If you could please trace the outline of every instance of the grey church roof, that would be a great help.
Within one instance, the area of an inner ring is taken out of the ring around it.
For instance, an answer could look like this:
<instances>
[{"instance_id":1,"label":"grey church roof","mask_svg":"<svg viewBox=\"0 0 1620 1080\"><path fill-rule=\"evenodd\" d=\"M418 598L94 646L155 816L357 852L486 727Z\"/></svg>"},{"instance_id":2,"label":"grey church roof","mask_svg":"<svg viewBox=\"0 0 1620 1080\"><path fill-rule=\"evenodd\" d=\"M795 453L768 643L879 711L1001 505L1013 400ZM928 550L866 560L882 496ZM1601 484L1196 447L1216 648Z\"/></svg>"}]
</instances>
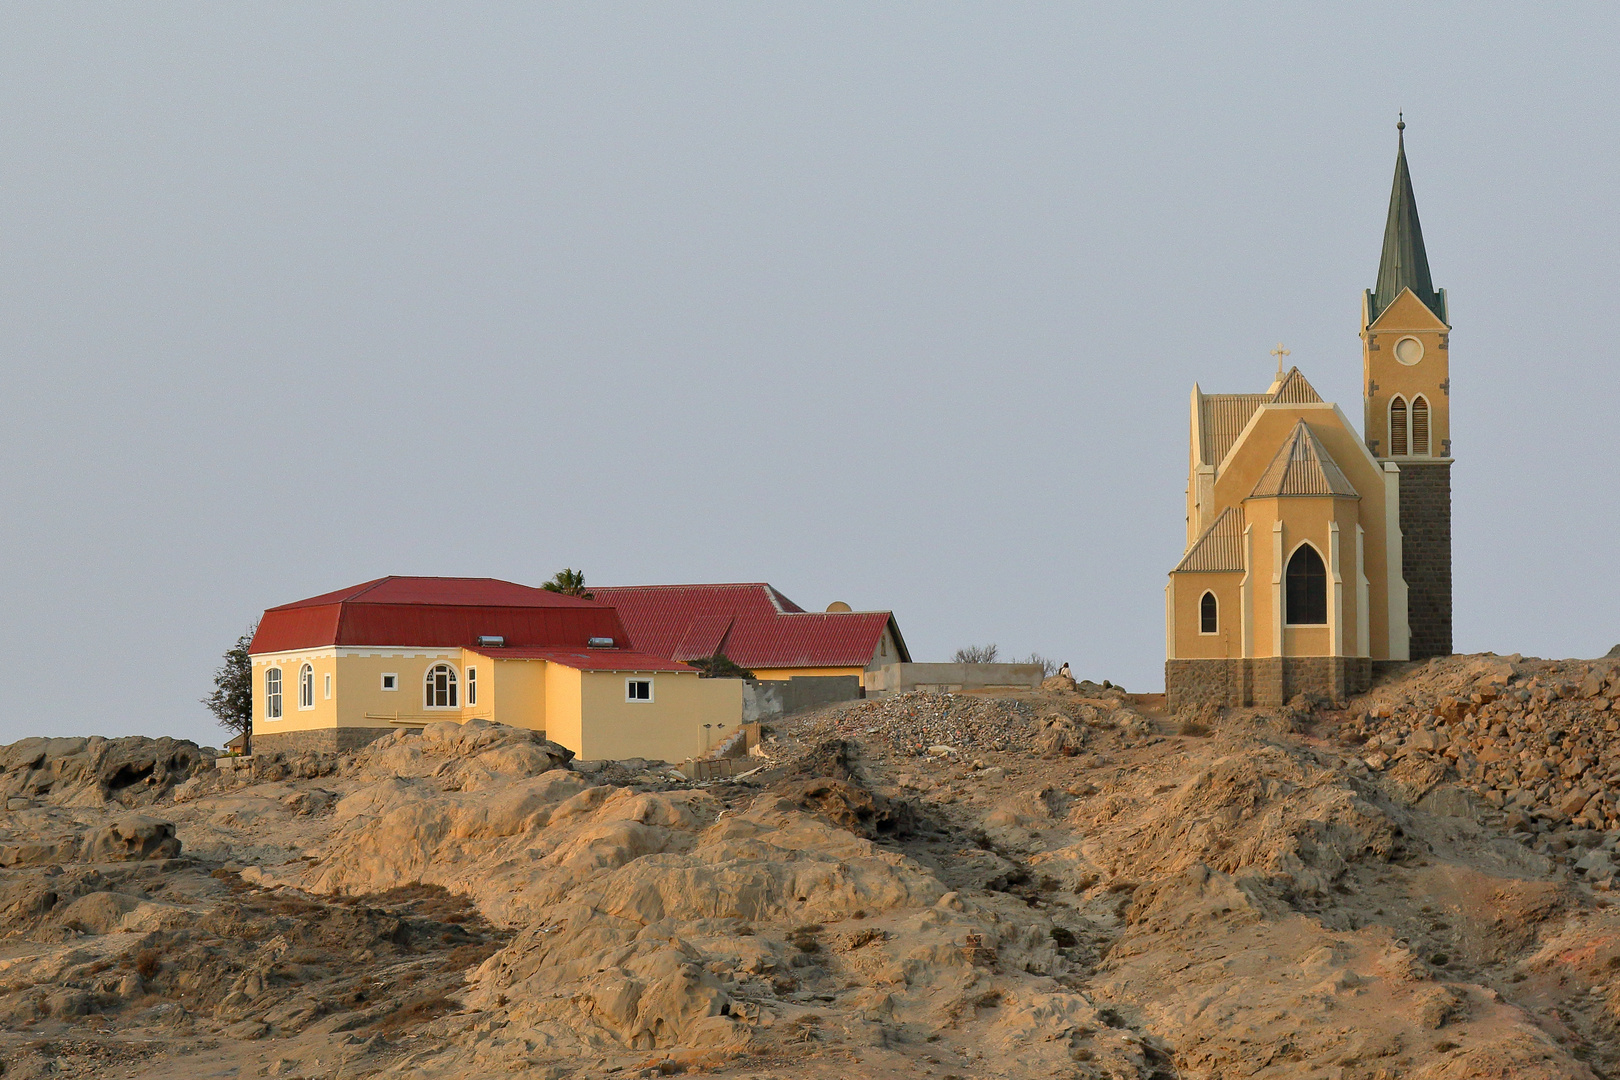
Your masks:
<instances>
[{"instance_id":1,"label":"grey church roof","mask_svg":"<svg viewBox=\"0 0 1620 1080\"><path fill-rule=\"evenodd\" d=\"M1174 572L1224 572L1244 570L1242 543L1244 517L1240 507L1227 507L1189 549Z\"/></svg>"},{"instance_id":2,"label":"grey church roof","mask_svg":"<svg viewBox=\"0 0 1620 1080\"><path fill-rule=\"evenodd\" d=\"M1274 458L1252 492L1250 497L1305 496L1316 495L1358 497L1358 493L1328 452L1304 421L1300 420Z\"/></svg>"},{"instance_id":3,"label":"grey church roof","mask_svg":"<svg viewBox=\"0 0 1620 1080\"><path fill-rule=\"evenodd\" d=\"M1443 295L1434 290L1404 147L1404 122L1398 124L1398 154L1376 287L1373 292L1370 319L1376 320L1400 294L1404 288L1410 288L1421 302L1443 322L1447 320Z\"/></svg>"}]
</instances>

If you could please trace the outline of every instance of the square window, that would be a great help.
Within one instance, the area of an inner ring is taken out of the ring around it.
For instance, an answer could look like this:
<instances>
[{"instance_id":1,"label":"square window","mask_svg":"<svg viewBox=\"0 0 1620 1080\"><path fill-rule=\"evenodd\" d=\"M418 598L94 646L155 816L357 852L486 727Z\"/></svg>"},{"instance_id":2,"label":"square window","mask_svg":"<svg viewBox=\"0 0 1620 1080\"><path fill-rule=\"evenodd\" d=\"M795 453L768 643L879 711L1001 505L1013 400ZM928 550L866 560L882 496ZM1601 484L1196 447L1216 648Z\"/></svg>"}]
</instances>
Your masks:
<instances>
[{"instance_id":1,"label":"square window","mask_svg":"<svg viewBox=\"0 0 1620 1080\"><path fill-rule=\"evenodd\" d=\"M384 673L381 677L381 689L385 691L396 691L398 688L398 675L395 673Z\"/></svg>"},{"instance_id":2,"label":"square window","mask_svg":"<svg viewBox=\"0 0 1620 1080\"><path fill-rule=\"evenodd\" d=\"M626 702L649 702L653 701L652 692L652 681L648 679L628 679L626 683Z\"/></svg>"}]
</instances>

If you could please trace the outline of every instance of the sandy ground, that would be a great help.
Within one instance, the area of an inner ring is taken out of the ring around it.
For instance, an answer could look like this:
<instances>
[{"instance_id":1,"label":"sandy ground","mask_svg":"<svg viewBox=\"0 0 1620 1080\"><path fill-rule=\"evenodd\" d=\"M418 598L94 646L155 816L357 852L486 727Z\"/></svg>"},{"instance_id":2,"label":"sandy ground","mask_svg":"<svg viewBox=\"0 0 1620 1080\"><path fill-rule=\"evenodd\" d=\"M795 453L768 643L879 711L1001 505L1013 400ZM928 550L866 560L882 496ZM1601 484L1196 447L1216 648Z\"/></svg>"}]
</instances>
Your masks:
<instances>
[{"instance_id":1,"label":"sandy ground","mask_svg":"<svg viewBox=\"0 0 1620 1080\"><path fill-rule=\"evenodd\" d=\"M117 790L32 753L6 758L14 805L0 830L0 1054L14 1077L573 1077L698 1072L727 1077L1564 1078L1620 1076L1620 912L1609 903L1607 857L1618 839L1550 780L1545 798L1576 813L1517 806L1427 733L1438 730L1467 753L1492 727L1464 728L1489 701L1458 705L1450 673L1419 669L1347 706L1166 716L1160 699L1085 688L987 698L918 695L840 706L780 724L751 775L698 787L642 763L576 771L524 731L448 725L341 758L282 761L256 780L213 772ZM1508 674L1503 688L1549 680L1526 669ZM38 790L51 770L72 780Z\"/></svg>"}]
</instances>

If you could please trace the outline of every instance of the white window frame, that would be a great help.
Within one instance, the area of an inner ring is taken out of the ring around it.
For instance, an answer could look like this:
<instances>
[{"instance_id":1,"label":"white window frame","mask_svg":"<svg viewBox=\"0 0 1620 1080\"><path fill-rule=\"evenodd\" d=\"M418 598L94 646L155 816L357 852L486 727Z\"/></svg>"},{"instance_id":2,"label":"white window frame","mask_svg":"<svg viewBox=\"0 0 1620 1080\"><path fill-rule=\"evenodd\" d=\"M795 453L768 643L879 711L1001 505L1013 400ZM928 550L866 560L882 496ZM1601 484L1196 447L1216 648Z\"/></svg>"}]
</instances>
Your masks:
<instances>
[{"instance_id":1,"label":"white window frame","mask_svg":"<svg viewBox=\"0 0 1620 1080\"><path fill-rule=\"evenodd\" d=\"M1220 618L1220 599L1211 589L1206 589L1200 594L1198 616L1200 629L1199 636L1219 636ZM1215 621L1216 629L1211 631L1203 631L1203 604L1206 597L1213 599L1215 603Z\"/></svg>"},{"instance_id":2,"label":"white window frame","mask_svg":"<svg viewBox=\"0 0 1620 1080\"><path fill-rule=\"evenodd\" d=\"M313 666L307 662L299 667L298 684L298 710L303 711L312 710L314 706L314 673Z\"/></svg>"},{"instance_id":3,"label":"white window frame","mask_svg":"<svg viewBox=\"0 0 1620 1080\"><path fill-rule=\"evenodd\" d=\"M331 672L326 672L324 675L324 700L331 700L333 691L333 676Z\"/></svg>"},{"instance_id":4,"label":"white window frame","mask_svg":"<svg viewBox=\"0 0 1620 1080\"><path fill-rule=\"evenodd\" d=\"M468 707L477 706L477 666L469 666L464 669L465 690L464 695Z\"/></svg>"},{"instance_id":5,"label":"white window frame","mask_svg":"<svg viewBox=\"0 0 1620 1080\"><path fill-rule=\"evenodd\" d=\"M423 709L448 711L461 708L458 703L460 699L459 686L461 680L455 664L441 661L430 665L423 674ZM432 704L429 697L430 680L439 669L444 669L448 675L446 690L447 704L441 705Z\"/></svg>"},{"instance_id":6,"label":"white window frame","mask_svg":"<svg viewBox=\"0 0 1620 1080\"><path fill-rule=\"evenodd\" d=\"M282 702L282 676L279 666L272 665L266 668L263 677L265 704L265 720L279 720L283 717ZM274 677L272 685L272 674Z\"/></svg>"},{"instance_id":7,"label":"white window frame","mask_svg":"<svg viewBox=\"0 0 1620 1080\"><path fill-rule=\"evenodd\" d=\"M625 697L626 703L645 704L651 704L654 700L654 680L650 677L630 677L626 679ZM644 697L634 695L633 688L639 685L645 685L648 694Z\"/></svg>"},{"instance_id":8,"label":"white window frame","mask_svg":"<svg viewBox=\"0 0 1620 1080\"><path fill-rule=\"evenodd\" d=\"M399 676L397 672L385 672L380 674L380 687L383 692L397 692L399 688Z\"/></svg>"}]
</instances>

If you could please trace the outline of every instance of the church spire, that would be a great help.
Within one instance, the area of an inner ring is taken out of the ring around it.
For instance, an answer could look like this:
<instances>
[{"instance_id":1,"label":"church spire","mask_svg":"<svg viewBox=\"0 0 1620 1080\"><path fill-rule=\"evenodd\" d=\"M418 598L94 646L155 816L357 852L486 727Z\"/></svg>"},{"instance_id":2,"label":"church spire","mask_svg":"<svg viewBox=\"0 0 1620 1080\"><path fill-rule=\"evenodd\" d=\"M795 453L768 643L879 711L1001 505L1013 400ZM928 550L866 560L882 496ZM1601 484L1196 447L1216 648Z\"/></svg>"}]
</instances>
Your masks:
<instances>
[{"instance_id":1,"label":"church spire","mask_svg":"<svg viewBox=\"0 0 1620 1080\"><path fill-rule=\"evenodd\" d=\"M1376 319L1396 298L1404 288L1409 288L1443 322L1446 316L1443 296L1433 287L1404 146L1404 118L1398 122L1398 152L1380 265L1369 319Z\"/></svg>"}]
</instances>

